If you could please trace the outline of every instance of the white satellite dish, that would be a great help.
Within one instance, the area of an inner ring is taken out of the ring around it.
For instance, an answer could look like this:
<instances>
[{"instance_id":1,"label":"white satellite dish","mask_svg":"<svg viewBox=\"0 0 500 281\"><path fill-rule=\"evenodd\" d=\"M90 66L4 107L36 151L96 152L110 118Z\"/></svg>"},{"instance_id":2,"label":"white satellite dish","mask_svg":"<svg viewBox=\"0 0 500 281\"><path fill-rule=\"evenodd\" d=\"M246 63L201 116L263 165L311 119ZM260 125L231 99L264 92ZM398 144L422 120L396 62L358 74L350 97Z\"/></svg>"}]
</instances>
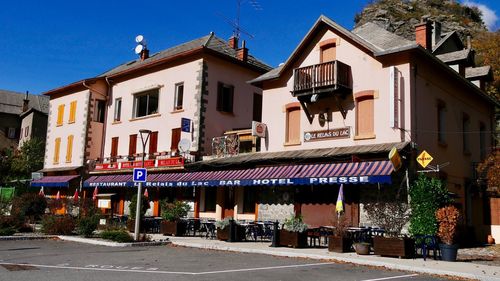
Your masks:
<instances>
[{"instance_id":1,"label":"white satellite dish","mask_svg":"<svg viewBox=\"0 0 500 281\"><path fill-rule=\"evenodd\" d=\"M144 46L142 45L137 45L135 48L135 52L136 54L140 54L144 49Z\"/></svg>"},{"instance_id":2,"label":"white satellite dish","mask_svg":"<svg viewBox=\"0 0 500 281\"><path fill-rule=\"evenodd\" d=\"M143 43L144 43L144 36L142 35L137 35L135 39L136 42L140 44Z\"/></svg>"},{"instance_id":3,"label":"white satellite dish","mask_svg":"<svg viewBox=\"0 0 500 281\"><path fill-rule=\"evenodd\" d=\"M182 153L188 152L191 146L191 141L189 139L185 139L185 137L183 140L182 138L178 144L178 150Z\"/></svg>"}]
</instances>

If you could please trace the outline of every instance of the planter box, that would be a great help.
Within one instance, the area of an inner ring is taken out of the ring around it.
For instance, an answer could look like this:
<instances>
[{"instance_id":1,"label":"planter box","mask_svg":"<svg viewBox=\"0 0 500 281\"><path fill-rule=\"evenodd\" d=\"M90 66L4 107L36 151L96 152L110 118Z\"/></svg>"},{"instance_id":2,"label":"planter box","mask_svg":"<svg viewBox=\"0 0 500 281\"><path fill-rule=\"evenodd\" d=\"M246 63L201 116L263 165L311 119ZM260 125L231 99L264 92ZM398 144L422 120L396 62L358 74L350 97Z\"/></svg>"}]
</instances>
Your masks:
<instances>
[{"instance_id":1,"label":"planter box","mask_svg":"<svg viewBox=\"0 0 500 281\"><path fill-rule=\"evenodd\" d=\"M231 227L227 226L223 229L217 228L217 232L216 232L218 241L219 240L226 241L228 241L230 236L229 230L230 228ZM232 227L236 227L236 231L235 236L232 242L237 242L245 240L245 228L239 225L235 225Z\"/></svg>"},{"instance_id":2,"label":"planter box","mask_svg":"<svg viewBox=\"0 0 500 281\"><path fill-rule=\"evenodd\" d=\"M168 221L162 221L160 225L160 233L161 233L165 235L180 236L184 235L186 231L186 227L184 223L180 221L176 222Z\"/></svg>"},{"instance_id":3,"label":"planter box","mask_svg":"<svg viewBox=\"0 0 500 281\"><path fill-rule=\"evenodd\" d=\"M353 248L354 246L355 252L359 255L369 255L370 253L370 244L365 242L362 242L358 243L354 243Z\"/></svg>"},{"instance_id":4,"label":"planter box","mask_svg":"<svg viewBox=\"0 0 500 281\"><path fill-rule=\"evenodd\" d=\"M415 253L415 240L411 238L392 238L376 236L373 238L373 242L374 254L384 256L389 256L403 258L413 258Z\"/></svg>"},{"instance_id":5,"label":"planter box","mask_svg":"<svg viewBox=\"0 0 500 281\"><path fill-rule=\"evenodd\" d=\"M299 232L292 232L282 229L281 229L279 233L279 244L280 246L284 246L296 248L303 248L307 247L307 232L297 233Z\"/></svg>"},{"instance_id":6,"label":"planter box","mask_svg":"<svg viewBox=\"0 0 500 281\"><path fill-rule=\"evenodd\" d=\"M332 252L336 252L340 253L349 252L351 251L352 243L352 239L348 238L349 237L335 236L329 236L328 243L328 251Z\"/></svg>"}]
</instances>

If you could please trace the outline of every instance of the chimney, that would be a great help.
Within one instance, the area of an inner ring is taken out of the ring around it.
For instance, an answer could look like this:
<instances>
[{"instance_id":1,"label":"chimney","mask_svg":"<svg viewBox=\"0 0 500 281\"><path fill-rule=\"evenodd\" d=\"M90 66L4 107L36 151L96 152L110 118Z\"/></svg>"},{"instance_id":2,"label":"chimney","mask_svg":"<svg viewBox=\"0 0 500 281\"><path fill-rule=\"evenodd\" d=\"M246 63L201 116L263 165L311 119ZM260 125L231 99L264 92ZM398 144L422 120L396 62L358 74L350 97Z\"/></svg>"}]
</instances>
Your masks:
<instances>
[{"instance_id":1,"label":"chimney","mask_svg":"<svg viewBox=\"0 0 500 281\"><path fill-rule=\"evenodd\" d=\"M242 43L242 48L238 49L237 52L237 58L242 61L246 62L248 58L248 50L245 46L245 40L243 40Z\"/></svg>"},{"instance_id":2,"label":"chimney","mask_svg":"<svg viewBox=\"0 0 500 281\"><path fill-rule=\"evenodd\" d=\"M230 37L228 43L231 48L235 50L238 48L238 38L234 36Z\"/></svg>"},{"instance_id":3,"label":"chimney","mask_svg":"<svg viewBox=\"0 0 500 281\"><path fill-rule=\"evenodd\" d=\"M416 25L415 28L416 43L420 45L424 48L428 50L432 50L431 27L431 22L427 21L424 20L424 21Z\"/></svg>"},{"instance_id":4,"label":"chimney","mask_svg":"<svg viewBox=\"0 0 500 281\"><path fill-rule=\"evenodd\" d=\"M440 22L436 21L435 20L433 24L432 35L432 47L434 47L441 39L441 33L442 27Z\"/></svg>"},{"instance_id":5,"label":"chimney","mask_svg":"<svg viewBox=\"0 0 500 281\"><path fill-rule=\"evenodd\" d=\"M149 50L145 48L141 51L140 55L141 61L143 61L147 59L148 57L149 59Z\"/></svg>"},{"instance_id":6,"label":"chimney","mask_svg":"<svg viewBox=\"0 0 500 281\"><path fill-rule=\"evenodd\" d=\"M23 101L22 110L22 112L26 112L28 110L29 100L29 96L28 98L29 91L26 91L25 97Z\"/></svg>"}]
</instances>

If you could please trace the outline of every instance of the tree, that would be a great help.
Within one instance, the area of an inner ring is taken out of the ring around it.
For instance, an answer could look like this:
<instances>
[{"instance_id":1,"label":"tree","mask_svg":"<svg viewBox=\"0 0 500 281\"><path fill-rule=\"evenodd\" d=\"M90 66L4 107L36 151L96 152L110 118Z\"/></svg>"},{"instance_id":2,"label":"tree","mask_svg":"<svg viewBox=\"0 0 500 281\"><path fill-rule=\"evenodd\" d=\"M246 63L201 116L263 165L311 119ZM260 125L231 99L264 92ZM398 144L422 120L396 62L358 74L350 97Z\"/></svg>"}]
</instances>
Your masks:
<instances>
[{"instance_id":1,"label":"tree","mask_svg":"<svg viewBox=\"0 0 500 281\"><path fill-rule=\"evenodd\" d=\"M487 85L486 91L489 95L494 97L498 100L500 100L500 33L500 29L495 32L485 32L487 31L480 32L473 38L472 43L473 48L477 51L476 60L477 65L490 65L493 70L494 81Z\"/></svg>"},{"instance_id":2,"label":"tree","mask_svg":"<svg viewBox=\"0 0 500 281\"><path fill-rule=\"evenodd\" d=\"M18 179L22 179L31 178L31 173L39 170L43 168L44 157L45 147L45 142L38 138L33 138L23 143L23 144L20 150L16 153L12 159L11 165L10 169L12 174Z\"/></svg>"},{"instance_id":3,"label":"tree","mask_svg":"<svg viewBox=\"0 0 500 281\"><path fill-rule=\"evenodd\" d=\"M479 175L479 179L485 181L487 187L487 191L494 194L500 194L500 149L496 149L488 155L483 162L480 163L477 167L477 171Z\"/></svg>"}]
</instances>

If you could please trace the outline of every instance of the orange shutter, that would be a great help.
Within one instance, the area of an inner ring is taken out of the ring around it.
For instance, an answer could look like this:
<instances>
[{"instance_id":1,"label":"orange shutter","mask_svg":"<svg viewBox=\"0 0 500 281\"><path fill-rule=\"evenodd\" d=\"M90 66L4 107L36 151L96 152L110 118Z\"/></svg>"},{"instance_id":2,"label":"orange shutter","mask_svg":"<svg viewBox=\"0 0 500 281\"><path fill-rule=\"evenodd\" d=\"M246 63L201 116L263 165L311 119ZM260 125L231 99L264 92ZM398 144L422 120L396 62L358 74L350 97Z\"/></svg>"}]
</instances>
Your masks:
<instances>
[{"instance_id":1,"label":"orange shutter","mask_svg":"<svg viewBox=\"0 0 500 281\"><path fill-rule=\"evenodd\" d=\"M72 153L73 139L74 139L73 135L69 135L67 139L67 145L66 158L66 162L71 162L72 160Z\"/></svg>"},{"instance_id":2,"label":"orange shutter","mask_svg":"<svg viewBox=\"0 0 500 281\"><path fill-rule=\"evenodd\" d=\"M54 154L54 158L53 160L54 164L58 164L59 162L59 156L60 146L61 138L56 138L55 141Z\"/></svg>"},{"instance_id":3,"label":"orange shutter","mask_svg":"<svg viewBox=\"0 0 500 281\"><path fill-rule=\"evenodd\" d=\"M367 98L359 99L357 103L357 136L368 136L374 134L374 101L372 97Z\"/></svg>"},{"instance_id":4,"label":"orange shutter","mask_svg":"<svg viewBox=\"0 0 500 281\"><path fill-rule=\"evenodd\" d=\"M62 104L58 106L57 124L57 126L62 126L63 124L64 112L64 108L65 106L66 105Z\"/></svg>"},{"instance_id":5,"label":"orange shutter","mask_svg":"<svg viewBox=\"0 0 500 281\"><path fill-rule=\"evenodd\" d=\"M74 123L75 121L76 113L77 101L72 101L70 104L70 112L69 119L68 123Z\"/></svg>"},{"instance_id":6,"label":"orange shutter","mask_svg":"<svg viewBox=\"0 0 500 281\"><path fill-rule=\"evenodd\" d=\"M290 108L287 112L287 127L286 142L291 143L299 143L300 141L300 108Z\"/></svg>"}]
</instances>

